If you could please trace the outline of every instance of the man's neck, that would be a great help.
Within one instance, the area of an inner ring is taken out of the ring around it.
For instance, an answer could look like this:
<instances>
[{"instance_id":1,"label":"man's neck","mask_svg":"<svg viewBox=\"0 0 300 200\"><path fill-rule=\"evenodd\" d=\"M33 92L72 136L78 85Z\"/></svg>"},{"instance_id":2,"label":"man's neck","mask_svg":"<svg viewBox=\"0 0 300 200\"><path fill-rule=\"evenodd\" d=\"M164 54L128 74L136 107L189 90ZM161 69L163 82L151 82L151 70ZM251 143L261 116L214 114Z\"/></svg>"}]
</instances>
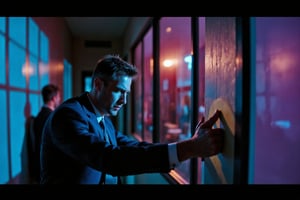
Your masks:
<instances>
[{"instance_id":1,"label":"man's neck","mask_svg":"<svg viewBox=\"0 0 300 200\"><path fill-rule=\"evenodd\" d=\"M100 116L102 120L104 117L104 115L99 111L101 110L97 109L93 101L93 97L92 94L88 93L88 95L87 95L89 100L92 105L92 107L93 107L95 112L98 118L99 117L100 119Z\"/></svg>"},{"instance_id":2,"label":"man's neck","mask_svg":"<svg viewBox=\"0 0 300 200\"><path fill-rule=\"evenodd\" d=\"M52 103L48 103L43 105L45 106L43 107L46 107L52 110L52 112L55 108L55 107Z\"/></svg>"}]
</instances>

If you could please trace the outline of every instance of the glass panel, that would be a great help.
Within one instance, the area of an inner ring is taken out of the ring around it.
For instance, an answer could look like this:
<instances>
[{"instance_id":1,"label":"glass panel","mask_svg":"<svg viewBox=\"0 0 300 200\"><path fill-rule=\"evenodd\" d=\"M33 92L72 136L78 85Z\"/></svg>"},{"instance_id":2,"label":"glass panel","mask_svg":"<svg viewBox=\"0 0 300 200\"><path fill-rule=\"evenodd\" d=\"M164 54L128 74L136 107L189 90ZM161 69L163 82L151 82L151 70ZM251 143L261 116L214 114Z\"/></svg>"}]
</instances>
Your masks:
<instances>
[{"instance_id":1,"label":"glass panel","mask_svg":"<svg viewBox=\"0 0 300 200\"><path fill-rule=\"evenodd\" d=\"M134 82L134 97L135 95L133 102L134 100L134 116L135 120L134 127L134 132L140 136L141 138L142 136L143 119L142 110L142 104L143 100L142 95L142 80L143 76L142 71L143 68L142 63L142 43L139 43L134 52L134 63L135 65L138 69L139 73L135 81Z\"/></svg>"},{"instance_id":2,"label":"glass panel","mask_svg":"<svg viewBox=\"0 0 300 200\"><path fill-rule=\"evenodd\" d=\"M251 146L254 153L253 160L250 160L250 164L252 163L254 175L253 183L258 184L298 184L300 181L300 174L298 170L300 166L300 159L298 159L300 150L300 128L299 124L300 114L300 93L299 95L300 87L299 77L300 71L300 60L299 56L300 52L300 18L296 17L258 17L255 22L256 34L256 128L255 139Z\"/></svg>"},{"instance_id":3,"label":"glass panel","mask_svg":"<svg viewBox=\"0 0 300 200\"><path fill-rule=\"evenodd\" d=\"M87 76L87 77L84 78L84 80L85 86L84 91L91 91L92 87L92 77Z\"/></svg>"},{"instance_id":4,"label":"glass panel","mask_svg":"<svg viewBox=\"0 0 300 200\"><path fill-rule=\"evenodd\" d=\"M48 38L45 34L44 32L40 32L40 55L42 62L47 63L49 62L49 42Z\"/></svg>"},{"instance_id":5,"label":"glass panel","mask_svg":"<svg viewBox=\"0 0 300 200\"><path fill-rule=\"evenodd\" d=\"M236 21L236 17L206 17L205 20L205 115L207 118L214 113L217 108L224 112L224 124L219 121L215 126L224 127L225 122L227 127L225 135L225 145L222 153L205 159L203 166L202 180L203 184L232 184L234 180L233 178L234 170L234 139L233 134L235 134L234 128L236 125L234 121L235 115L239 116L241 112L237 112L237 103L236 99L241 97L242 95L238 89L237 89L240 84L238 77L241 77L241 67L237 68L236 60L237 56L237 46L236 33L237 35Z\"/></svg>"},{"instance_id":6,"label":"glass panel","mask_svg":"<svg viewBox=\"0 0 300 200\"><path fill-rule=\"evenodd\" d=\"M9 37L15 41L16 42L23 47L27 46L26 45L26 17L9 17Z\"/></svg>"},{"instance_id":7,"label":"glass panel","mask_svg":"<svg viewBox=\"0 0 300 200\"><path fill-rule=\"evenodd\" d=\"M12 177L14 177L20 173L21 171L21 153L24 135L25 133L25 119L24 112L26 101L26 96L25 92L17 92L13 91L11 92L10 93L10 101L9 105L10 111L9 115L10 117L10 128L11 132L10 139L10 143L12 172Z\"/></svg>"},{"instance_id":8,"label":"glass panel","mask_svg":"<svg viewBox=\"0 0 300 200\"><path fill-rule=\"evenodd\" d=\"M144 131L144 140L150 142L154 141L153 140L153 134L152 136L153 130L153 29L151 28L147 33L144 38L144 54L143 59L144 57L143 74L143 80L144 86L143 90L144 94L143 106L144 126L143 133Z\"/></svg>"},{"instance_id":9,"label":"glass panel","mask_svg":"<svg viewBox=\"0 0 300 200\"><path fill-rule=\"evenodd\" d=\"M160 59L159 63L160 75L160 105L164 105L160 107L160 138L161 142L173 142L190 137L191 136L189 127L190 117L191 78L192 56L191 24L191 18L187 17L163 17L160 21ZM182 163L176 170L184 179L189 180L190 170L189 166L190 160Z\"/></svg>"},{"instance_id":10,"label":"glass panel","mask_svg":"<svg viewBox=\"0 0 300 200\"><path fill-rule=\"evenodd\" d=\"M6 27L6 17L0 17L0 33L3 32L1 33L5 33L6 29L5 31Z\"/></svg>"},{"instance_id":11,"label":"glass panel","mask_svg":"<svg viewBox=\"0 0 300 200\"><path fill-rule=\"evenodd\" d=\"M14 42L9 42L9 70L10 68L9 74L9 78L10 86L13 86L21 88L26 88L26 75L29 71L27 70L26 63L26 54L25 49L21 48L13 43Z\"/></svg>"},{"instance_id":12,"label":"glass panel","mask_svg":"<svg viewBox=\"0 0 300 200\"><path fill-rule=\"evenodd\" d=\"M30 54L32 54L36 56L38 56L38 32L39 30L37 24L31 19L33 18L29 18L29 48Z\"/></svg>"},{"instance_id":13,"label":"glass panel","mask_svg":"<svg viewBox=\"0 0 300 200\"><path fill-rule=\"evenodd\" d=\"M49 83L49 41L47 36L42 32L40 32L40 59L41 59L39 63L39 67L40 85L41 87Z\"/></svg>"},{"instance_id":14,"label":"glass panel","mask_svg":"<svg viewBox=\"0 0 300 200\"><path fill-rule=\"evenodd\" d=\"M71 97L72 95L72 67L70 63L65 59L64 60L64 78L63 85L64 83L63 94L64 92L63 100L65 100ZM91 86L92 84L91 82L91 78L90 76L87 83L85 83L86 86L89 85ZM85 91L90 91L91 89L91 87L89 88L85 88Z\"/></svg>"},{"instance_id":15,"label":"glass panel","mask_svg":"<svg viewBox=\"0 0 300 200\"><path fill-rule=\"evenodd\" d=\"M2 35L0 35L0 84L5 84L6 82L6 64L5 60L6 56L5 45L5 37Z\"/></svg>"},{"instance_id":16,"label":"glass panel","mask_svg":"<svg viewBox=\"0 0 300 200\"><path fill-rule=\"evenodd\" d=\"M8 141L7 132L8 134L7 125L7 103L6 99L7 99L6 93L5 91L0 89L0 117L1 121L0 132L0 149L1 167L0 180L0 184L4 184L8 182L9 180L9 167L8 146Z\"/></svg>"},{"instance_id":17,"label":"glass panel","mask_svg":"<svg viewBox=\"0 0 300 200\"><path fill-rule=\"evenodd\" d=\"M29 96L29 100L31 107L31 115L35 116L37 115L39 111L41 106L43 105L42 98L41 94L30 94Z\"/></svg>"},{"instance_id":18,"label":"glass panel","mask_svg":"<svg viewBox=\"0 0 300 200\"><path fill-rule=\"evenodd\" d=\"M205 116L205 70L205 17L199 17L198 20L199 44L198 48L199 52L199 78L197 82L198 82L199 87L198 100L199 100L198 105L198 117L199 121L203 116ZM202 159L198 159L198 174L197 183L200 184L202 183Z\"/></svg>"}]
</instances>

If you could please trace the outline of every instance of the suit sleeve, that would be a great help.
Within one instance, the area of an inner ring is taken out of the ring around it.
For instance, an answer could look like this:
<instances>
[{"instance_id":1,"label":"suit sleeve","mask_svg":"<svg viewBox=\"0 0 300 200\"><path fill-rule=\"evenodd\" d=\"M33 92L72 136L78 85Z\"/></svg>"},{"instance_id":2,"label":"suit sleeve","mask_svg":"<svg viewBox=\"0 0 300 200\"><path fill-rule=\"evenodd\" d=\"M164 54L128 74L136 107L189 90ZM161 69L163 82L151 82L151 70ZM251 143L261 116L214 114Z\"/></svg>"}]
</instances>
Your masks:
<instances>
[{"instance_id":1,"label":"suit sleeve","mask_svg":"<svg viewBox=\"0 0 300 200\"><path fill-rule=\"evenodd\" d=\"M121 176L152 172L169 172L170 170L168 155L168 144L155 144L141 143L121 135L121 133L117 133L118 141L120 141L120 145L109 145L101 138L97 132L98 126L93 126L90 119L79 104L75 104L71 106L62 106L53 114L51 137L56 146L66 155L76 161L100 171L114 175Z\"/></svg>"}]
</instances>

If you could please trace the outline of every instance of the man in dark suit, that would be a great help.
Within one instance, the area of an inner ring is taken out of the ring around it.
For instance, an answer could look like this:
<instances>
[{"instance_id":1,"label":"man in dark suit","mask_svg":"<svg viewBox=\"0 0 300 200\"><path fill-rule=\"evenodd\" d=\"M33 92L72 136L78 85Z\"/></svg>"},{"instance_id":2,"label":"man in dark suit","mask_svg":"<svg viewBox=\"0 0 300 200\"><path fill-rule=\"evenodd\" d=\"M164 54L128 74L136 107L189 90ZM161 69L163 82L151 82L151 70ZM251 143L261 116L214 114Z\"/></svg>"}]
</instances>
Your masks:
<instances>
[{"instance_id":1,"label":"man in dark suit","mask_svg":"<svg viewBox=\"0 0 300 200\"><path fill-rule=\"evenodd\" d=\"M40 150L42 131L45 123L47 119L50 114L61 102L61 96L59 87L53 84L48 84L43 87L41 91L42 95L43 105L40 110L36 117L34 117L33 122L33 137L30 137L34 140L32 141L34 149L32 153L33 155L32 164L32 168L30 173L32 178L32 183L40 183Z\"/></svg>"},{"instance_id":2,"label":"man in dark suit","mask_svg":"<svg viewBox=\"0 0 300 200\"><path fill-rule=\"evenodd\" d=\"M214 155L221 152L224 140L224 130L219 128L211 129L221 113L218 110L211 118L206 121L202 120L193 137L183 141L168 144L140 142L124 135L115 128L109 116L116 116L118 112L127 101L127 96L130 91L131 84L137 73L137 69L132 65L126 62L119 57L114 55L108 55L99 60L93 74L92 81L93 86L90 92L86 92L79 96L69 99L64 102L50 115L43 132L41 151L41 184L62 183L87 184L115 184L119 181L118 177L123 176L154 172L168 173L182 161L195 157L206 157Z\"/></svg>"}]
</instances>

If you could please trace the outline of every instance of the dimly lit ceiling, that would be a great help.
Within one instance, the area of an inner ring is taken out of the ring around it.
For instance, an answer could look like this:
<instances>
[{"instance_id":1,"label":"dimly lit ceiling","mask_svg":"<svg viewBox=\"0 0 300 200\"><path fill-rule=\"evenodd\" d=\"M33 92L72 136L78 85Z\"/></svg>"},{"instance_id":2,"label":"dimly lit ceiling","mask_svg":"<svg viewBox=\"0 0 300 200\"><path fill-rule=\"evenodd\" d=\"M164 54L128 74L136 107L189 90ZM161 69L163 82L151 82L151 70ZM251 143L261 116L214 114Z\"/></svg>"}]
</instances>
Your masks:
<instances>
[{"instance_id":1,"label":"dimly lit ceiling","mask_svg":"<svg viewBox=\"0 0 300 200\"><path fill-rule=\"evenodd\" d=\"M73 36L76 37L87 40L109 40L118 39L122 38L122 37L124 33L130 17L65 17L65 19L70 29Z\"/></svg>"}]
</instances>

